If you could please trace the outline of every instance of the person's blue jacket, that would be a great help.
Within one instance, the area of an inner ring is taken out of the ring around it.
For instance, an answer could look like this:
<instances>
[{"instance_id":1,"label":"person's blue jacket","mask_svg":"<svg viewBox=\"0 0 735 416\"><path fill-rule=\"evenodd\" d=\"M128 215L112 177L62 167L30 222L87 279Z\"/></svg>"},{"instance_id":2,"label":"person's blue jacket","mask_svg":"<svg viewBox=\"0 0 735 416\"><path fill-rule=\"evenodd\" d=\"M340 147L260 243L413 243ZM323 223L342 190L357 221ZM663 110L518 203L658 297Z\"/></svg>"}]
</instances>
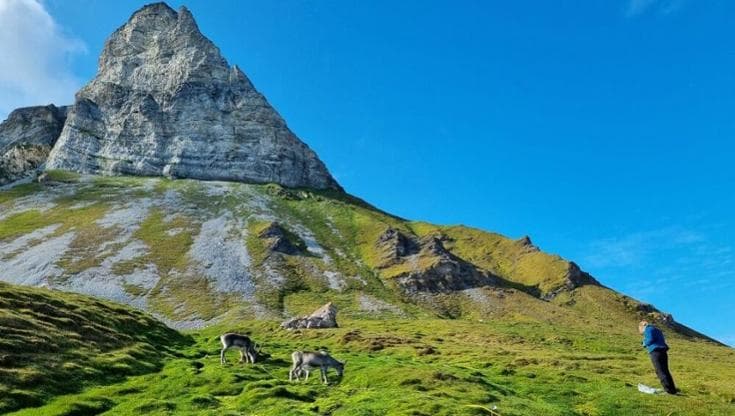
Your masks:
<instances>
[{"instance_id":1,"label":"person's blue jacket","mask_svg":"<svg viewBox=\"0 0 735 416\"><path fill-rule=\"evenodd\" d=\"M661 349L665 351L669 349L669 348L665 341L664 336L661 330L652 325L647 325L644 330L643 335L643 340L642 344L647 349L649 353L655 351L653 350Z\"/></svg>"}]
</instances>

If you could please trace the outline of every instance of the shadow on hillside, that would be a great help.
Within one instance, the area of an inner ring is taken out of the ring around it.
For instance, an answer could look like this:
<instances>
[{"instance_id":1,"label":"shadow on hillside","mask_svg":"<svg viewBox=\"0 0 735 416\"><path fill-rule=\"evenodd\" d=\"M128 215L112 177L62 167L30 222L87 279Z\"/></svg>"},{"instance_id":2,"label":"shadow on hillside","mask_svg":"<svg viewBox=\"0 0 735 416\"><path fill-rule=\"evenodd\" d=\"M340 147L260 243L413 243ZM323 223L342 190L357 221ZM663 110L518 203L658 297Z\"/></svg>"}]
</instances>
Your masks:
<instances>
[{"instance_id":1,"label":"shadow on hillside","mask_svg":"<svg viewBox=\"0 0 735 416\"><path fill-rule=\"evenodd\" d=\"M167 358L178 354L175 350L194 344L192 337L181 334L146 314L114 303L101 301L85 296L42 289L22 287L0 283L0 374L0 388L7 393L0 396L0 414L23 408L40 406L53 396L76 392L89 385L112 384L130 376L159 371Z\"/></svg>"}]
</instances>

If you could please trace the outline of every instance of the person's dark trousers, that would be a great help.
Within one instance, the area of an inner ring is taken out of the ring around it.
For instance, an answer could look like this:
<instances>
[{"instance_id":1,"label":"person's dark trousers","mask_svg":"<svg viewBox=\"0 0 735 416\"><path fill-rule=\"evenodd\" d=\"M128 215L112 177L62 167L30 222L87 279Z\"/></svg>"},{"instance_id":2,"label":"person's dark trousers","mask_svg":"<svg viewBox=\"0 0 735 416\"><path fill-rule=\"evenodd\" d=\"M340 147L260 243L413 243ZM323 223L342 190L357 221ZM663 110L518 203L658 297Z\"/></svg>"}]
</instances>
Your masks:
<instances>
[{"instance_id":1,"label":"person's dark trousers","mask_svg":"<svg viewBox=\"0 0 735 416\"><path fill-rule=\"evenodd\" d=\"M668 364L668 357L666 349L657 349L649 353L657 375L665 391L670 394L676 394L677 391L672 377L669 371Z\"/></svg>"}]
</instances>

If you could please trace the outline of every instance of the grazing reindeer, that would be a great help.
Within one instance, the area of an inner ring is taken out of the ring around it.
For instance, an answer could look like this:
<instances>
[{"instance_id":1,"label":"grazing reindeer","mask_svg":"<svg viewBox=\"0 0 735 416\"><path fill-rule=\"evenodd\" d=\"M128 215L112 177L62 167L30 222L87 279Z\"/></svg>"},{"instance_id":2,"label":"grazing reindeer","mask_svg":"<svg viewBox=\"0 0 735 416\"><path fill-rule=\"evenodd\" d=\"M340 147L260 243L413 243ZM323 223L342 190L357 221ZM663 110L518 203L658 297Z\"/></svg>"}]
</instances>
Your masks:
<instances>
[{"instance_id":1,"label":"grazing reindeer","mask_svg":"<svg viewBox=\"0 0 735 416\"><path fill-rule=\"evenodd\" d=\"M329 367L334 367L340 377L343 375L345 362L339 362L324 351L316 352L308 352L296 351L292 353L292 360L293 364L289 376L289 381L293 381L294 376L298 381L305 372L305 381L308 381L311 368L319 367L323 383L328 384L327 371Z\"/></svg>"},{"instance_id":2,"label":"grazing reindeer","mask_svg":"<svg viewBox=\"0 0 735 416\"><path fill-rule=\"evenodd\" d=\"M248 336L231 333L227 333L220 336L222 347L220 356L222 365L226 362L225 353L228 348L239 348L240 352L240 358L239 363L244 361L254 363L261 349L256 350L256 344Z\"/></svg>"}]
</instances>

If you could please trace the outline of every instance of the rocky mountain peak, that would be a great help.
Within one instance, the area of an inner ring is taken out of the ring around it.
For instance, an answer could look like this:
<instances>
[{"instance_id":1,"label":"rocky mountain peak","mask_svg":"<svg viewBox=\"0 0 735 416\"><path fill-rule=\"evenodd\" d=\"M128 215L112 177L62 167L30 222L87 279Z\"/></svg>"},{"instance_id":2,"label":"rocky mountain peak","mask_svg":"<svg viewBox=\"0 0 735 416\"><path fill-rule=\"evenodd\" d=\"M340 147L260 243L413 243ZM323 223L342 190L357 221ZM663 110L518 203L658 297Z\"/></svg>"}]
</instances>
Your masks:
<instances>
[{"instance_id":1,"label":"rocky mountain peak","mask_svg":"<svg viewBox=\"0 0 735 416\"><path fill-rule=\"evenodd\" d=\"M144 7L132 15L128 22L112 34L106 42L99 59L98 73L94 81L81 91L83 96L88 91L93 93L97 83L110 83L150 93L156 98L165 99L162 93L175 91L177 86L189 82L204 81L210 78L217 81L229 81L230 67L216 46L202 35L190 12L183 7L178 13L164 3L155 3Z\"/></svg>"},{"instance_id":2,"label":"rocky mountain peak","mask_svg":"<svg viewBox=\"0 0 735 416\"><path fill-rule=\"evenodd\" d=\"M49 157L47 167L88 173L125 174L266 183L272 182L291 187L300 187L341 189L316 154L291 131L281 117L237 66L230 66L217 47L201 33L191 13L185 8L176 11L164 3L154 3L141 8L105 42L95 78L77 93L76 100L57 143Z\"/></svg>"}]
</instances>

